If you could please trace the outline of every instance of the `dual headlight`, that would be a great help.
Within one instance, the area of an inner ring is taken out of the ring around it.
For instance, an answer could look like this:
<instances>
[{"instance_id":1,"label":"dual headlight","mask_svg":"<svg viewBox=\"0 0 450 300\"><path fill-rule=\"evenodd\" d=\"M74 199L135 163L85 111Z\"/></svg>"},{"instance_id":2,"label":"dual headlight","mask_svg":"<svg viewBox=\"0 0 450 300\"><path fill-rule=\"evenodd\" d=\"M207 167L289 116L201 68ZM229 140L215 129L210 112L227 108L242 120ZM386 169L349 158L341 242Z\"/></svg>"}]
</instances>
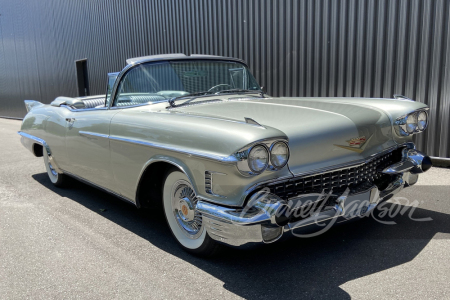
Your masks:
<instances>
[{"instance_id":1,"label":"dual headlight","mask_svg":"<svg viewBox=\"0 0 450 300\"><path fill-rule=\"evenodd\" d=\"M241 161L238 164L238 169L245 174L254 175L261 173L267 169L278 170L282 168L287 164L289 157L289 148L287 142L278 140L271 142L265 142L256 144L240 152Z\"/></svg>"},{"instance_id":2,"label":"dual headlight","mask_svg":"<svg viewBox=\"0 0 450 300\"><path fill-rule=\"evenodd\" d=\"M427 128L428 124L428 113L424 110L420 110L411 113L407 115L401 117L396 120L397 130L400 135L404 136L408 136L412 134L422 132Z\"/></svg>"}]
</instances>

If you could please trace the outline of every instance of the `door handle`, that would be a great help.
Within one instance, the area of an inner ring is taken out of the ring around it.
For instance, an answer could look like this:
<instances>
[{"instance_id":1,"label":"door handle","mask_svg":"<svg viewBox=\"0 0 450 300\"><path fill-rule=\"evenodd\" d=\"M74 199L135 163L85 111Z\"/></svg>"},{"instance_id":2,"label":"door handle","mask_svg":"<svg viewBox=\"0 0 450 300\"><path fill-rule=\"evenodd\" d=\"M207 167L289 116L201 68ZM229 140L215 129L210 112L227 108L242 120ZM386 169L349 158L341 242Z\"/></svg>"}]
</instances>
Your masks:
<instances>
[{"instance_id":1,"label":"door handle","mask_svg":"<svg viewBox=\"0 0 450 300\"><path fill-rule=\"evenodd\" d=\"M74 122L75 120L75 118L66 118L66 121L70 123Z\"/></svg>"}]
</instances>

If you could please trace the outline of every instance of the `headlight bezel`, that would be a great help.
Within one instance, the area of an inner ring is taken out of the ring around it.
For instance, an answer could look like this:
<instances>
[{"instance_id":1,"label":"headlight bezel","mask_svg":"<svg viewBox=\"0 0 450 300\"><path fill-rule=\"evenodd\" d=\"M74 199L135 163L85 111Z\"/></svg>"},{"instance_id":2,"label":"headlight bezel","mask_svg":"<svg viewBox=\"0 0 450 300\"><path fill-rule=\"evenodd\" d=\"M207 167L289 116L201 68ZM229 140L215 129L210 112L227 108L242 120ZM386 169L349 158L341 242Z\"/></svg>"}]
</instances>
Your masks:
<instances>
[{"instance_id":1,"label":"headlight bezel","mask_svg":"<svg viewBox=\"0 0 450 300\"><path fill-rule=\"evenodd\" d=\"M247 156L247 164L250 170L253 174L260 174L265 171L268 167L270 162L270 154L269 150L267 146L263 144L256 144L252 146L247 150L248 155ZM259 171L254 170L251 165L250 155L252 151L259 147L263 148L267 154L267 162L265 163L265 167Z\"/></svg>"},{"instance_id":2,"label":"headlight bezel","mask_svg":"<svg viewBox=\"0 0 450 300\"><path fill-rule=\"evenodd\" d=\"M413 135L413 134L420 133L427 129L429 122L429 117L428 108L422 108L402 116L396 119L394 125L397 135L405 137ZM423 129L420 129L419 126L418 122L418 118L421 113L425 113L426 115L426 123ZM408 122L407 122L409 117L413 117L416 121L416 125L413 131L408 131Z\"/></svg>"},{"instance_id":3,"label":"headlight bezel","mask_svg":"<svg viewBox=\"0 0 450 300\"><path fill-rule=\"evenodd\" d=\"M407 133L412 134L416 133L418 129L418 115L415 111L414 113L408 114L406 118L406 129ZM413 126L415 127L411 127L411 125ZM411 118L411 122L410 120Z\"/></svg>"},{"instance_id":4,"label":"headlight bezel","mask_svg":"<svg viewBox=\"0 0 450 300\"><path fill-rule=\"evenodd\" d=\"M429 123L429 119L428 112L425 110L423 110L417 113L418 127L419 130L423 131L427 128ZM424 114L426 118L426 122L424 127L421 129L420 129L419 120L419 116L422 114Z\"/></svg>"},{"instance_id":5,"label":"headlight bezel","mask_svg":"<svg viewBox=\"0 0 450 300\"><path fill-rule=\"evenodd\" d=\"M287 137L275 137L256 141L242 148L233 155L237 160L237 164L236 165L239 172L246 177L258 175L263 173L266 171L277 171L282 169L288 165L290 152L289 146L289 142ZM250 168L249 159L250 152L257 146L263 146L267 150L268 158L268 163L266 168L260 172L256 172ZM284 166L278 168L274 167L271 161L271 150L272 146L279 142L283 142L287 146L288 150L288 158Z\"/></svg>"},{"instance_id":6,"label":"headlight bezel","mask_svg":"<svg viewBox=\"0 0 450 300\"><path fill-rule=\"evenodd\" d=\"M277 141L273 142L269 149L269 153L270 163L274 170L279 170L285 167L287 164L289 160L290 154L290 150L288 144L284 141ZM286 160L283 165L278 166L273 162L272 157L272 152L274 148L277 144L283 144L286 146L287 152L287 156Z\"/></svg>"}]
</instances>

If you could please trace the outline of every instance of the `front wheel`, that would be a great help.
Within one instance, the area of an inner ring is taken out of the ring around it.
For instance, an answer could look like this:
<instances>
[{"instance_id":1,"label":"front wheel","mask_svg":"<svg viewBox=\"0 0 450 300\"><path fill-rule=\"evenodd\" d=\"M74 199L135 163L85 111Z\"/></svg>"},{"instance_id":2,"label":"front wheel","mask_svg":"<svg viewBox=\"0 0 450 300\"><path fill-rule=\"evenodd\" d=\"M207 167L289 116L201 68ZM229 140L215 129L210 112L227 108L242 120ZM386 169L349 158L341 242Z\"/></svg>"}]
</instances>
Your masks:
<instances>
[{"instance_id":1,"label":"front wheel","mask_svg":"<svg viewBox=\"0 0 450 300\"><path fill-rule=\"evenodd\" d=\"M66 181L66 175L59 173L57 173L52 164L48 156L48 154L46 150L44 148L43 155L45 165L49 178L54 185L58 187L63 187Z\"/></svg>"},{"instance_id":2,"label":"front wheel","mask_svg":"<svg viewBox=\"0 0 450 300\"><path fill-rule=\"evenodd\" d=\"M206 230L202 224L202 215L196 210L197 199L191 184L187 176L183 173L177 170L171 170L166 177L163 189L163 203L165 216L171 231L173 235L182 248L190 253L202 256L211 256L218 250L220 245L210 238Z\"/></svg>"}]
</instances>

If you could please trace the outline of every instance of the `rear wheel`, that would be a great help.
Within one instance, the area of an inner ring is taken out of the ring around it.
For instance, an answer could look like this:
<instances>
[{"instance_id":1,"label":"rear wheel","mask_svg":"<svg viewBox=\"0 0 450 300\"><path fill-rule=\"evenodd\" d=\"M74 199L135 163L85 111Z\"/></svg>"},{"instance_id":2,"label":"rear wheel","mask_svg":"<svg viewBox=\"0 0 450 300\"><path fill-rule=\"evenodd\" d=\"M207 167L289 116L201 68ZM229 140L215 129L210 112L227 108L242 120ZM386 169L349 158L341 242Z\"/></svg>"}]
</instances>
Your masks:
<instances>
[{"instance_id":1,"label":"rear wheel","mask_svg":"<svg viewBox=\"0 0 450 300\"><path fill-rule=\"evenodd\" d=\"M47 172L50 180L55 186L60 187L64 186L64 185L66 181L66 175L59 173L57 173L49 159L47 151L46 152L44 148L43 155L44 161Z\"/></svg>"},{"instance_id":2,"label":"rear wheel","mask_svg":"<svg viewBox=\"0 0 450 300\"><path fill-rule=\"evenodd\" d=\"M164 183L163 192L163 203L166 219L173 235L183 249L193 254L204 256L209 256L213 254L218 250L220 245L210 238L202 223L202 215L196 210L197 198L188 177L183 173L177 170L172 170L167 175Z\"/></svg>"}]
</instances>

